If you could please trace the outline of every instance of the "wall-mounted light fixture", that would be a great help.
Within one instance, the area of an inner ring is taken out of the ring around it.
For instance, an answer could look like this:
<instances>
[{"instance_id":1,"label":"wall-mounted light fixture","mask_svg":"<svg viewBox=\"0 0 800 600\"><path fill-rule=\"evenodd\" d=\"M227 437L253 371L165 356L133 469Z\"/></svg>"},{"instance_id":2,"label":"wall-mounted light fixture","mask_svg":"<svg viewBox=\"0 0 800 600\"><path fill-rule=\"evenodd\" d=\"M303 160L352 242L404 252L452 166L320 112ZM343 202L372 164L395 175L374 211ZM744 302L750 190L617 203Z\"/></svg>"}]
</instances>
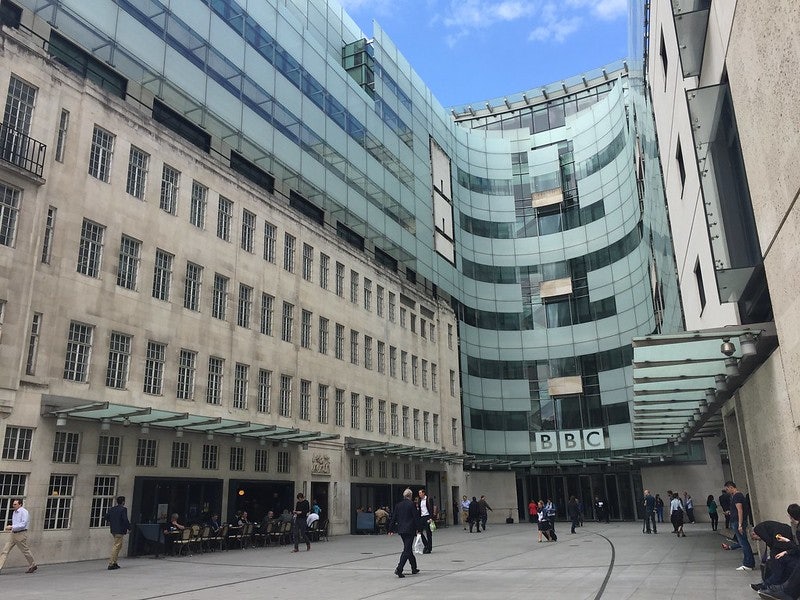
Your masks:
<instances>
[{"instance_id":1,"label":"wall-mounted light fixture","mask_svg":"<svg viewBox=\"0 0 800 600\"><path fill-rule=\"evenodd\" d=\"M730 357L735 353L736 349L735 345L731 342L729 338L723 338L723 342L720 347L720 352L726 356Z\"/></svg>"},{"instance_id":2,"label":"wall-mounted light fixture","mask_svg":"<svg viewBox=\"0 0 800 600\"><path fill-rule=\"evenodd\" d=\"M175 431L175 434L176 438L182 438L184 434L184 430L183 427L177 427Z\"/></svg>"},{"instance_id":3,"label":"wall-mounted light fixture","mask_svg":"<svg viewBox=\"0 0 800 600\"><path fill-rule=\"evenodd\" d=\"M103 418L102 420L101 418L100 430L103 431L108 431L110 430L111 422L109 418Z\"/></svg>"},{"instance_id":4,"label":"wall-mounted light fixture","mask_svg":"<svg viewBox=\"0 0 800 600\"><path fill-rule=\"evenodd\" d=\"M67 424L67 420L66 416L58 414L56 422L56 427L65 427Z\"/></svg>"},{"instance_id":5,"label":"wall-mounted light fixture","mask_svg":"<svg viewBox=\"0 0 800 600\"><path fill-rule=\"evenodd\" d=\"M281 445L281 447L286 448L288 447L288 441L286 440L282 440Z\"/></svg>"},{"instance_id":6,"label":"wall-mounted light fixture","mask_svg":"<svg viewBox=\"0 0 800 600\"><path fill-rule=\"evenodd\" d=\"M725 375L717 374L719 375L715 375L715 381L716 391L721 392L725 392L728 388Z\"/></svg>"},{"instance_id":7,"label":"wall-mounted light fixture","mask_svg":"<svg viewBox=\"0 0 800 600\"><path fill-rule=\"evenodd\" d=\"M726 374L730 377L737 377L739 374L738 359L732 357L725 360Z\"/></svg>"},{"instance_id":8,"label":"wall-mounted light fixture","mask_svg":"<svg viewBox=\"0 0 800 600\"><path fill-rule=\"evenodd\" d=\"M752 356L757 353L756 346L756 338L750 333L745 333L744 335L740 336L739 340L742 353L743 356Z\"/></svg>"},{"instance_id":9,"label":"wall-mounted light fixture","mask_svg":"<svg viewBox=\"0 0 800 600\"><path fill-rule=\"evenodd\" d=\"M234 442L238 444L241 443L242 439L242 437L240 433L236 433L234 436Z\"/></svg>"},{"instance_id":10,"label":"wall-mounted light fixture","mask_svg":"<svg viewBox=\"0 0 800 600\"><path fill-rule=\"evenodd\" d=\"M307 450L309 449L309 445L308 442L303 442L301 445L302 450Z\"/></svg>"},{"instance_id":11,"label":"wall-mounted light fixture","mask_svg":"<svg viewBox=\"0 0 800 600\"><path fill-rule=\"evenodd\" d=\"M142 435L146 435L149 434L149 425L146 423L142 423L141 428L141 433Z\"/></svg>"},{"instance_id":12,"label":"wall-mounted light fixture","mask_svg":"<svg viewBox=\"0 0 800 600\"><path fill-rule=\"evenodd\" d=\"M214 439L214 435L213 431L208 431L206 435L206 439L209 441L211 441Z\"/></svg>"},{"instance_id":13,"label":"wall-mounted light fixture","mask_svg":"<svg viewBox=\"0 0 800 600\"><path fill-rule=\"evenodd\" d=\"M260 446L264 446L266 445L267 441L266 437L262 436L259 440L259 444Z\"/></svg>"}]
</instances>

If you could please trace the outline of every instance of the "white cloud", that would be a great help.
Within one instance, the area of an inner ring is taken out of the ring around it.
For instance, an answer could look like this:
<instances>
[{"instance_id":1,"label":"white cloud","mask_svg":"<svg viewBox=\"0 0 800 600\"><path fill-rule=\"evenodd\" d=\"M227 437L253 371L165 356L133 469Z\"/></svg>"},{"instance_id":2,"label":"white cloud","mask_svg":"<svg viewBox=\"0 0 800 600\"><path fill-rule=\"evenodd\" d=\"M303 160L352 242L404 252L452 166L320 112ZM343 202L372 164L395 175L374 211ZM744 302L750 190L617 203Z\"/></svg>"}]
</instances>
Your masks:
<instances>
[{"instance_id":1,"label":"white cloud","mask_svg":"<svg viewBox=\"0 0 800 600\"><path fill-rule=\"evenodd\" d=\"M628 9L628 0L567 0L566 4L577 9L588 9L593 16L603 20L613 20L627 15Z\"/></svg>"}]
</instances>

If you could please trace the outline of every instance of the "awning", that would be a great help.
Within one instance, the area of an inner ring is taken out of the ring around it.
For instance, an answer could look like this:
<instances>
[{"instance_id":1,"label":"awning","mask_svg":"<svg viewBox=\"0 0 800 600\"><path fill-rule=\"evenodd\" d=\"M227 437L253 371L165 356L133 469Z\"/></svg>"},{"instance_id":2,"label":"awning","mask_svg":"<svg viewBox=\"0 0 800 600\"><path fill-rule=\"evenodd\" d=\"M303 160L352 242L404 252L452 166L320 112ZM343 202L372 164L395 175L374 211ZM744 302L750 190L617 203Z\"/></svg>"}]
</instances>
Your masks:
<instances>
[{"instance_id":1,"label":"awning","mask_svg":"<svg viewBox=\"0 0 800 600\"><path fill-rule=\"evenodd\" d=\"M701 71L710 10L711 0L672 0L673 14L680 57L684 77L698 76Z\"/></svg>"},{"instance_id":2,"label":"awning","mask_svg":"<svg viewBox=\"0 0 800 600\"><path fill-rule=\"evenodd\" d=\"M720 409L778 346L774 323L767 323L633 338L634 414L633 425L635 439L678 442L688 441L694 438L718 435L723 427Z\"/></svg>"},{"instance_id":3,"label":"awning","mask_svg":"<svg viewBox=\"0 0 800 600\"><path fill-rule=\"evenodd\" d=\"M410 459L418 459L424 461L462 462L468 455L432 448L388 443L350 437L346 437L345 442L345 449L352 452L356 455L368 455L379 454L396 457L404 457Z\"/></svg>"}]
</instances>

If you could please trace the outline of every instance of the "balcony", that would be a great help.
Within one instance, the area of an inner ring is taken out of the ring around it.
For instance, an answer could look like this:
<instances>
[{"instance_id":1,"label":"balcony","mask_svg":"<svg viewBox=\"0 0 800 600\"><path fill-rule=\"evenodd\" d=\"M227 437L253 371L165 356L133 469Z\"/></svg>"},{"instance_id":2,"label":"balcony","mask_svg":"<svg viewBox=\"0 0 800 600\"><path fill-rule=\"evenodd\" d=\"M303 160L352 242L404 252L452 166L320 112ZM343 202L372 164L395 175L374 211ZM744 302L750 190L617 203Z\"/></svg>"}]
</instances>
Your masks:
<instances>
[{"instance_id":1,"label":"balcony","mask_svg":"<svg viewBox=\"0 0 800 600\"><path fill-rule=\"evenodd\" d=\"M43 184L43 172L47 146L18 130L1 123L0 128L0 164L14 166L24 175L28 176L33 175L36 180Z\"/></svg>"}]
</instances>

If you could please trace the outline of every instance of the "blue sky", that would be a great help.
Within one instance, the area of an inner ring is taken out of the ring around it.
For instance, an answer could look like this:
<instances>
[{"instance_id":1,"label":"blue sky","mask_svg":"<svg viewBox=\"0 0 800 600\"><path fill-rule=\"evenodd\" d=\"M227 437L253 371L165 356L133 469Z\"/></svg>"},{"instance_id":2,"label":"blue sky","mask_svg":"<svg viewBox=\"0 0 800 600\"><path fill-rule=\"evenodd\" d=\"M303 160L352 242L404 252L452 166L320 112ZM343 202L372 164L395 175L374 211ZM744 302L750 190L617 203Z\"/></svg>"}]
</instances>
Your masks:
<instances>
[{"instance_id":1,"label":"blue sky","mask_svg":"<svg viewBox=\"0 0 800 600\"><path fill-rule=\"evenodd\" d=\"M477 103L553 83L627 57L627 0L338 0L367 35L371 35L373 19L380 24L445 107Z\"/></svg>"}]
</instances>

